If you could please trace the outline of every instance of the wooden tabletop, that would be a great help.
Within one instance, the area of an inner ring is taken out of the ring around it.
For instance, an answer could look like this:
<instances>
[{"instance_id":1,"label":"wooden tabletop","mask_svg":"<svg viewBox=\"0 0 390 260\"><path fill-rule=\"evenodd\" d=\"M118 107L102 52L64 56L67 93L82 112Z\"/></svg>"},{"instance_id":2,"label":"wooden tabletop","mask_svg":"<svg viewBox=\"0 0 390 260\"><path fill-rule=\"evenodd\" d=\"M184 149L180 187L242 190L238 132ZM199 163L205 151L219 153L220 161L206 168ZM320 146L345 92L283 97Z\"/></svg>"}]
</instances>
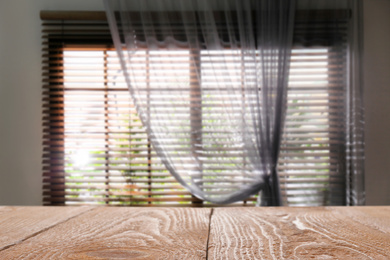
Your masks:
<instances>
[{"instance_id":1,"label":"wooden tabletop","mask_svg":"<svg viewBox=\"0 0 390 260\"><path fill-rule=\"evenodd\" d=\"M358 207L276 208L175 208L93 207L8 207L0 207L0 259L390 259L390 207Z\"/></svg>"}]
</instances>

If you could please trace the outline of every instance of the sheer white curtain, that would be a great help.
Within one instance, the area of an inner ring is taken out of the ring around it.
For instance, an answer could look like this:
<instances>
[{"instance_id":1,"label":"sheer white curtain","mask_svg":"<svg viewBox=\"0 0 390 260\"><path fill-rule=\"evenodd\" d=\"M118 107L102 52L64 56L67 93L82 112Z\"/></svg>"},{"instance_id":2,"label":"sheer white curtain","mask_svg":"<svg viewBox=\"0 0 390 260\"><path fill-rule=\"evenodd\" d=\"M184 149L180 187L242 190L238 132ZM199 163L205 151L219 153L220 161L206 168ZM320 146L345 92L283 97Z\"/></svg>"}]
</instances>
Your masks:
<instances>
[{"instance_id":1,"label":"sheer white curtain","mask_svg":"<svg viewBox=\"0 0 390 260\"><path fill-rule=\"evenodd\" d=\"M283 126L295 8L295 1L203 0L188 1L166 0L110 0L105 3L111 30L129 88L142 121L147 130L156 152L172 175L198 198L215 203L232 203L262 190L262 205L280 205L280 193L276 169Z\"/></svg>"},{"instance_id":2,"label":"sheer white curtain","mask_svg":"<svg viewBox=\"0 0 390 260\"><path fill-rule=\"evenodd\" d=\"M337 176L345 179L335 189L346 194L346 205L356 205L364 203L364 155L361 65L361 0L299 0L295 1L273 0L196 0L187 1L167 0L104 0L111 31L129 89L139 115L158 156L173 176L195 196L214 203L231 203L245 198L261 190L261 205L281 205L279 181L276 169L284 124L291 49L295 37L305 37L303 41L312 47L318 44L336 49L345 49L345 59L337 66L344 72L340 105L344 108L341 121L333 122L345 126L342 140L337 140L340 155L335 164ZM333 88L330 82L327 88Z\"/></svg>"}]
</instances>

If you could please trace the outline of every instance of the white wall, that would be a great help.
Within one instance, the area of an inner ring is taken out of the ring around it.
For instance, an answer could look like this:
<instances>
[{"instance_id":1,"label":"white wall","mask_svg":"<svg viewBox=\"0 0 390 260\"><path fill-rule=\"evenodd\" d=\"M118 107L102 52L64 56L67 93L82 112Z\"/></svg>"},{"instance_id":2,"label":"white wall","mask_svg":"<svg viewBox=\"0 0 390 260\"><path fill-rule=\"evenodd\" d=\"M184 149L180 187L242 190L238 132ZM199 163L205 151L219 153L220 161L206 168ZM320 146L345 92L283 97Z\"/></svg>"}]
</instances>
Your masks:
<instances>
[{"instance_id":1,"label":"white wall","mask_svg":"<svg viewBox=\"0 0 390 260\"><path fill-rule=\"evenodd\" d=\"M103 10L102 0L14 0L10 1L0 1L0 205L42 205L41 153L42 155L41 100L41 22L39 18L39 10ZM390 0L365 0L365 74L366 132L366 178L367 204L390 204L390 148L390 83Z\"/></svg>"},{"instance_id":2,"label":"white wall","mask_svg":"<svg viewBox=\"0 0 390 260\"><path fill-rule=\"evenodd\" d=\"M42 152L41 89L41 21L39 17L40 10L103 10L102 0L11 0L7 1L0 1L0 205L42 205L42 185L41 156Z\"/></svg>"},{"instance_id":3,"label":"white wall","mask_svg":"<svg viewBox=\"0 0 390 260\"><path fill-rule=\"evenodd\" d=\"M364 3L365 57L364 72L366 120L366 190L367 204L376 205L390 205L390 0L365 0Z\"/></svg>"}]
</instances>

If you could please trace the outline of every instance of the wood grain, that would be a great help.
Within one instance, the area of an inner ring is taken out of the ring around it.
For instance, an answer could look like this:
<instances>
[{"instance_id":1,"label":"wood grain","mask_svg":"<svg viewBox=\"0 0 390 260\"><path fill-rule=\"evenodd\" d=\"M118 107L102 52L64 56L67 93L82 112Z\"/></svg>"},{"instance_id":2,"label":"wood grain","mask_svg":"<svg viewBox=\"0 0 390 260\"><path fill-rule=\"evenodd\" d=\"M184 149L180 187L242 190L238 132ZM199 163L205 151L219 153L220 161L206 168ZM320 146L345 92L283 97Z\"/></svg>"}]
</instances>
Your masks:
<instances>
[{"instance_id":1,"label":"wood grain","mask_svg":"<svg viewBox=\"0 0 390 260\"><path fill-rule=\"evenodd\" d=\"M209 259L390 259L390 207L331 207L327 208L244 208L237 209L227 208L215 209L212 217L208 253Z\"/></svg>"},{"instance_id":2,"label":"wood grain","mask_svg":"<svg viewBox=\"0 0 390 260\"><path fill-rule=\"evenodd\" d=\"M212 209L202 208L123 208L101 207L92 210L68 221L58 225L23 242L0 252L0 259L123 259L205 259L206 253L210 213Z\"/></svg>"},{"instance_id":3,"label":"wood grain","mask_svg":"<svg viewBox=\"0 0 390 260\"><path fill-rule=\"evenodd\" d=\"M5 206L7 207L0 207L0 250L21 242L22 241L44 230L69 219L91 209L90 207L77 207L79 208L71 207L67 208L63 207L14 207Z\"/></svg>"}]
</instances>

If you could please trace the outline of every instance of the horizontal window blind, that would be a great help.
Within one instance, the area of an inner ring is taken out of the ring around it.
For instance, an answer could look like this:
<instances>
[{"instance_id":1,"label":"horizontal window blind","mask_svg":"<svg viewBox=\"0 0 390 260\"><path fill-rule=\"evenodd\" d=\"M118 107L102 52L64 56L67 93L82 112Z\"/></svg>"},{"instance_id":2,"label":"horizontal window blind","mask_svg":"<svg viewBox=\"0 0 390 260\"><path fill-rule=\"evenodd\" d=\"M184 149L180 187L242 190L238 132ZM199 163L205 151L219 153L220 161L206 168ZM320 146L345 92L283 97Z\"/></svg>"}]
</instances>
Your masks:
<instances>
[{"instance_id":1,"label":"horizontal window blind","mask_svg":"<svg viewBox=\"0 0 390 260\"><path fill-rule=\"evenodd\" d=\"M171 176L155 153L132 102L113 48L107 22L103 21L54 21L43 21L43 159L44 205L79 205L83 204L149 206L202 206L209 205L192 196ZM300 36L298 26L292 55L287 116L278 170L280 177L284 205L338 205L344 203L344 187L343 162L339 159L344 150L343 122L344 100L343 77L344 59L343 50L332 48L328 30L325 37L319 26L313 26L313 34L309 37ZM180 114L202 103L202 110L191 111L191 119L186 122L188 129L202 129L202 136L191 140L216 137L207 133L207 127L219 125L221 129L218 138L224 139L224 123L219 120L218 112L228 94L216 96L209 68L215 65L222 56L218 51L214 53L190 50L157 52L143 50L134 55L132 65L134 78L145 86L145 97L150 102L159 102L158 96L153 95L153 89L166 87L170 95L183 90L160 84L165 80L156 80L170 77L170 66L176 66L183 70L183 77L175 80L187 81L191 87L188 97L188 105L175 108L175 120L187 120ZM223 150L211 146L204 154L201 161L207 171L218 172L223 186L224 177L234 174L228 164L241 164L244 170L246 163L239 148ZM178 150L178 160L184 160L189 154L184 143L185 137L169 140L170 149ZM231 53L227 58L230 72L237 75L235 84L241 85L240 58ZM191 68L187 60L195 55L199 60L199 67ZM253 205L257 197L253 196L234 205ZM202 82L195 82L191 74L200 71ZM161 104L163 110L170 104ZM342 29L335 28L339 34ZM206 179L204 188L208 188Z\"/></svg>"},{"instance_id":2,"label":"horizontal window blind","mask_svg":"<svg viewBox=\"0 0 390 260\"><path fill-rule=\"evenodd\" d=\"M344 61L342 55L328 48L306 48L304 49L294 49L291 64L288 97L288 106L285 126L278 168L284 204L300 206L343 205L345 201L345 186L344 163L341 159L344 152L344 80L345 71L341 68Z\"/></svg>"},{"instance_id":3,"label":"horizontal window blind","mask_svg":"<svg viewBox=\"0 0 390 260\"><path fill-rule=\"evenodd\" d=\"M44 24L44 84L43 88L44 126L44 202L51 205L60 204L72 205L89 204L147 206L198 206L207 204L194 197L171 176L155 153L136 111L123 77L116 54L109 39L109 32L106 23L88 22L53 22ZM158 68L166 62L183 69L183 81L190 81L194 68L190 68L188 61L191 54L189 51L176 51L164 53L141 51L132 59L133 75L151 94L156 87L160 90L166 86L155 81L160 77L170 77L170 66L164 66L165 70L154 71L154 67ZM186 138L182 136L176 140L170 140L170 148L178 151L178 159L185 160L187 154L185 144L181 143ZM205 162L210 170L229 171L229 166L219 162L211 155L205 155ZM189 107L176 107L175 119L184 121L183 114ZM255 197L233 205L254 205ZM199 127L199 121L193 118L187 127ZM149 96L150 102L158 102L158 96ZM196 102L193 97L189 97L188 102ZM174 94L171 86L168 90L170 95ZM209 123L213 122L213 118L208 118ZM162 103L162 109L168 105Z\"/></svg>"},{"instance_id":4,"label":"horizontal window blind","mask_svg":"<svg viewBox=\"0 0 390 260\"><path fill-rule=\"evenodd\" d=\"M284 205L297 206L345 205L345 123L346 119L345 115L346 69L346 22L347 16L341 17L337 23L328 23L320 16L314 16L312 23L297 21L295 25L294 40L294 49L292 53L290 72L286 121L278 168L283 197Z\"/></svg>"}]
</instances>

